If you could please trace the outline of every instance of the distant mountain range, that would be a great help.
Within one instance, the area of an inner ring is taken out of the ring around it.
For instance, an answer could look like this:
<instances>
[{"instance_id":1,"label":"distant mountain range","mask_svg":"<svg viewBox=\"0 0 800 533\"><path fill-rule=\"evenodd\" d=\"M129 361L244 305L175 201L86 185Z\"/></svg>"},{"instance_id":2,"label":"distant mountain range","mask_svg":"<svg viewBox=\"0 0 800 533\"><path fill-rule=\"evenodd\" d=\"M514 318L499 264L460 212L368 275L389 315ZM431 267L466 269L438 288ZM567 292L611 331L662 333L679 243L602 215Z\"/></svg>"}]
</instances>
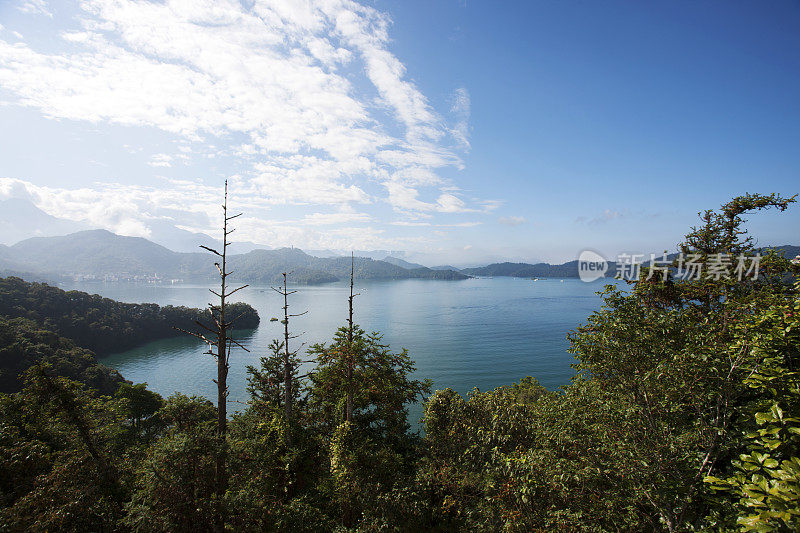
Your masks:
<instances>
[{"instance_id":1,"label":"distant mountain range","mask_svg":"<svg viewBox=\"0 0 800 533\"><path fill-rule=\"evenodd\" d=\"M391 264L402 267L402 268L411 269L428 268L423 265L416 263L409 262L402 259L390 256L383 258L382 260ZM458 271L458 269L452 268L448 270ZM432 270L438 270L437 268Z\"/></svg>"},{"instance_id":2,"label":"distant mountain range","mask_svg":"<svg viewBox=\"0 0 800 533\"><path fill-rule=\"evenodd\" d=\"M208 281L215 279L214 257L204 252L175 252L143 238L120 236L104 230L88 230L57 237L36 237L24 240L12 246L0 246L0 269L5 275L27 273L40 276L65 276L89 279L153 281L157 280ZM279 280L281 272L290 271L292 280L297 283L319 283L346 279L350 273L350 257L314 257L294 247L274 250L257 249L246 253L230 255L228 260L233 280L249 283L273 283ZM359 279L405 279L414 278L451 280L466 279L466 275L453 271L440 271L423 267L405 268L383 261L360 257L355 257L355 276Z\"/></svg>"},{"instance_id":3,"label":"distant mountain range","mask_svg":"<svg viewBox=\"0 0 800 533\"><path fill-rule=\"evenodd\" d=\"M561 264L537 263L537 264L502 262L504 263L496 263L481 267L469 268L461 269L460 272L473 276L511 277L530 278L573 278L578 277L578 261L575 260ZM604 277L613 277L616 273L616 263L610 262Z\"/></svg>"},{"instance_id":4,"label":"distant mountain range","mask_svg":"<svg viewBox=\"0 0 800 533\"><path fill-rule=\"evenodd\" d=\"M435 266L429 268L436 270L448 270L461 271L461 269L450 265L439 265Z\"/></svg>"},{"instance_id":5,"label":"distant mountain range","mask_svg":"<svg viewBox=\"0 0 800 533\"><path fill-rule=\"evenodd\" d=\"M162 281L207 282L216 279L213 255L203 252L177 252L143 238L120 236L104 230L86 230L63 236L33 237L11 246L0 245L0 276L15 275L32 280L56 281L62 277L116 281ZM229 256L229 266L234 273L231 278L239 282L265 284L278 282L283 271L290 271L294 283L322 283L348 279L350 271L350 256L315 257L295 248L272 249L258 249ZM460 269L446 265L430 268L392 256L386 256L383 260L361 257L355 257L355 275L357 279L387 280L416 278L425 279L460 280L476 276L534 278L574 278L578 276L577 260L559 264L539 263L535 264L503 262L479 267ZM800 255L800 247L787 245L778 247L789 257ZM616 272L616 263L610 262L605 277L613 277Z\"/></svg>"},{"instance_id":6,"label":"distant mountain range","mask_svg":"<svg viewBox=\"0 0 800 533\"><path fill-rule=\"evenodd\" d=\"M62 235L92 228L87 224L58 218L50 215L38 208L29 200L18 198L0 200L0 243L10 243L36 236L53 236Z\"/></svg>"},{"instance_id":7,"label":"distant mountain range","mask_svg":"<svg viewBox=\"0 0 800 533\"><path fill-rule=\"evenodd\" d=\"M535 264L503 262L479 267L459 269L459 272L472 276L486 276L532 278L573 278L578 277L578 261L574 260L561 264L539 263ZM759 248L762 252L770 248L783 252L786 258L793 258L800 255L800 246L786 245L770 246ZM610 261L604 277L614 277L617 272L617 262ZM668 260L673 260L679 255L676 253L666 255ZM661 255L657 255L657 259L661 259ZM649 260L643 263L648 264Z\"/></svg>"}]
</instances>

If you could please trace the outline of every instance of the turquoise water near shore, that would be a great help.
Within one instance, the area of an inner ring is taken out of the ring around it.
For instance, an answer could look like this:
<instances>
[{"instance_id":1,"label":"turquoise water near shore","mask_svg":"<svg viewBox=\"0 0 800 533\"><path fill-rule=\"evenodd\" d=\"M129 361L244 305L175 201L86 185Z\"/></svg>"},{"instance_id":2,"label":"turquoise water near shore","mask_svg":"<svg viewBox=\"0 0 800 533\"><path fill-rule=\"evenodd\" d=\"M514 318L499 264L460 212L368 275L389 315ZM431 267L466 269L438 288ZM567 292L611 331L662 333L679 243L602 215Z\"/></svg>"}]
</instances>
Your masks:
<instances>
[{"instance_id":1,"label":"turquoise water near shore","mask_svg":"<svg viewBox=\"0 0 800 533\"><path fill-rule=\"evenodd\" d=\"M596 294L609 280L586 283L576 279L548 279L536 281L511 278L478 278L459 281L416 280L380 281L358 281L356 285L355 316L357 323L367 331L379 331L395 351L407 347L417 366L416 377L433 379L435 390L449 387L464 395L475 387L484 390L513 383L529 375L538 378L541 384L551 389L567 385L574 372L570 365L575 360L568 352L567 334L601 306L601 298ZM120 371L125 378L134 382L147 382L150 388L166 396L176 392L201 395L216 401L215 363L204 344L188 336L155 341L125 352L102 358L101 362ZM282 298L268 287L249 287L237 293L238 299L252 305L263 319L258 329L238 332L236 338L251 351L234 349L231 355L229 379L231 409L238 410L246 401L246 364L257 365L271 339L282 336L282 325L268 320L281 314ZM346 324L348 286L345 282L321 285L293 287L299 291L290 297L290 313L309 312L290 321L291 331L303 334L295 343L310 344L329 341L337 327ZM188 285L158 285L76 282L62 284L62 288L80 290L127 302L204 307L213 297L206 286ZM419 420L421 408L415 405L411 410L411 421Z\"/></svg>"}]
</instances>

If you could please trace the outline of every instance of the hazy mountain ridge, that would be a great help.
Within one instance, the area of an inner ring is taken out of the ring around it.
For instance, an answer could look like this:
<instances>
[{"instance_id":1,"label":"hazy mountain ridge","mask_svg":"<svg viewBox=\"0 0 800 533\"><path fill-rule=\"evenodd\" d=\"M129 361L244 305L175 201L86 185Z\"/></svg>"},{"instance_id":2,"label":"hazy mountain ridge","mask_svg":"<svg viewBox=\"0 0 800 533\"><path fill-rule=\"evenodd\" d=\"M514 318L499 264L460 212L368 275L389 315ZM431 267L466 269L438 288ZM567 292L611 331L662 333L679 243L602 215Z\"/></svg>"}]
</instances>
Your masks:
<instances>
[{"instance_id":1,"label":"hazy mountain ridge","mask_svg":"<svg viewBox=\"0 0 800 533\"><path fill-rule=\"evenodd\" d=\"M10 198L0 201L0 242L11 243L24 239L39 236L54 236L67 234L91 228L88 224L55 217L36 207L30 200L22 198Z\"/></svg>"},{"instance_id":2,"label":"hazy mountain ridge","mask_svg":"<svg viewBox=\"0 0 800 533\"><path fill-rule=\"evenodd\" d=\"M578 277L578 261L574 260L561 264L539 263L534 264L509 262L495 263L480 267L466 268L459 270L464 274L475 276L520 277L565 278L573 278ZM769 249L774 249L783 252L785 257L791 259L800 255L800 246L788 245L781 245L777 246L764 246L756 248L763 254ZM617 263L610 260L604 277L615 277L617 270ZM669 261L675 260L679 255L675 252L666 255ZM650 263L649 255L642 258L642 264L646 265ZM664 255L656 253L656 261L660 261Z\"/></svg>"},{"instance_id":3,"label":"hazy mountain ridge","mask_svg":"<svg viewBox=\"0 0 800 533\"><path fill-rule=\"evenodd\" d=\"M62 276L109 280L169 281L204 282L214 280L217 274L213 257L206 252L176 252L143 238L119 236L106 230L86 230L59 237L34 237L10 246L0 245L0 274L54 280ZM331 282L348 278L350 273L350 256L316 257L296 248L260 249L229 256L229 266L234 273L231 279L245 283L274 283L280 280L282 272L289 271L293 282L307 284ZM458 270L447 266L429 268L388 255L383 261L360 256L355 258L355 278L360 279L390 280L410 278L456 280L474 276L565 278L578 278L578 261L574 260L562 264L510 262L503 262ZM800 247L789 245L774 246L790 258L800 255ZM616 263L610 262L605 276L614 277L617 267ZM674 253L667 258L674 259Z\"/></svg>"},{"instance_id":4,"label":"hazy mountain ridge","mask_svg":"<svg viewBox=\"0 0 800 533\"><path fill-rule=\"evenodd\" d=\"M770 248L773 248L780 251L784 252L784 257L788 259L793 259L796 257L800 256L800 246L788 245L779 245L781 246L767 247L762 247L758 249L763 250Z\"/></svg>"},{"instance_id":5,"label":"hazy mountain ridge","mask_svg":"<svg viewBox=\"0 0 800 533\"><path fill-rule=\"evenodd\" d=\"M233 278L250 282L272 283L281 279L281 273L288 270L292 272L291 279L300 283L320 283L346 279L350 276L351 257L331 257L321 258L310 255L297 248L281 248L274 250L255 250L245 254L232 256L229 263L234 274ZM455 272L435 271L424 267L408 269L383 261L362 257L354 257L354 274L356 279L381 279L385 280L415 278L452 280L465 279L469 277Z\"/></svg>"},{"instance_id":6,"label":"hazy mountain ridge","mask_svg":"<svg viewBox=\"0 0 800 533\"><path fill-rule=\"evenodd\" d=\"M578 261L574 260L561 264L537 263L538 264L503 262L504 263L496 263L480 267L461 269L462 273L475 276L521 277L564 278L573 278L578 277ZM616 272L616 263L610 262L604 277L613 277Z\"/></svg>"},{"instance_id":7,"label":"hazy mountain ridge","mask_svg":"<svg viewBox=\"0 0 800 533\"><path fill-rule=\"evenodd\" d=\"M115 280L159 280L208 281L215 278L214 258L206 252L176 252L143 238L120 236L105 230L88 230L58 237L34 237L0 250L0 269L31 273ZM232 280L250 283L274 283L280 279L281 272L291 271L294 283L320 283L346 279L350 272L350 257L317 258L295 248L283 248L276 250L261 249L229 256L229 268L233 271ZM449 271L435 271L424 267L408 269L382 261L360 257L355 257L355 276L360 279L400 279L417 278L440 279L467 279L466 275Z\"/></svg>"},{"instance_id":8,"label":"hazy mountain ridge","mask_svg":"<svg viewBox=\"0 0 800 533\"><path fill-rule=\"evenodd\" d=\"M463 269L455 267L451 265L438 265L430 267L433 270L452 270L458 272L462 271Z\"/></svg>"},{"instance_id":9,"label":"hazy mountain ridge","mask_svg":"<svg viewBox=\"0 0 800 533\"><path fill-rule=\"evenodd\" d=\"M391 256L387 256L381 260L406 269L410 269L429 268L417 263L409 262L400 258L395 257ZM457 271L457 269L453 269L451 270ZM432 270L438 270L433 268Z\"/></svg>"}]
</instances>

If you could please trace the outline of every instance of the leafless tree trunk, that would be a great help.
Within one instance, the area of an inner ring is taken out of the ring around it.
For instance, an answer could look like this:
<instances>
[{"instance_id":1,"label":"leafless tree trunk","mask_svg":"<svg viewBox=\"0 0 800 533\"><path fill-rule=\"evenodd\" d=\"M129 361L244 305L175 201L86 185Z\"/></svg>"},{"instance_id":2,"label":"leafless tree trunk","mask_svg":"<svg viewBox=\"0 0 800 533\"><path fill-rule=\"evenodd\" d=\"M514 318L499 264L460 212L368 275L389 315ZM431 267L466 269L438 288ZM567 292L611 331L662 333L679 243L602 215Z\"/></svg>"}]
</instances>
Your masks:
<instances>
[{"instance_id":1,"label":"leafless tree trunk","mask_svg":"<svg viewBox=\"0 0 800 533\"><path fill-rule=\"evenodd\" d=\"M353 293L354 285L354 256L352 251L351 254L350 294L348 300L349 305L348 324L347 347L347 362L346 379L347 385L346 408L346 414L345 418L347 422L352 422L353 400L353 379L354 361L353 338L353 305L354 297L358 295Z\"/></svg>"},{"instance_id":2,"label":"leafless tree trunk","mask_svg":"<svg viewBox=\"0 0 800 533\"><path fill-rule=\"evenodd\" d=\"M223 215L223 235L221 252L203 245L199 246L220 258L215 264L220 276L220 291L208 290L219 298L219 305L209 304L209 309L214 325L208 326L198 321L197 324L208 332L211 336L185 331L202 340L209 346L208 354L214 356L217 362L217 377L214 381L217 385L218 398L217 407L217 435L219 446L216 460L215 483L216 510L214 527L216 531L221 532L225 530L226 513L224 505L224 497L228 483L226 468L227 446L226 440L227 426L227 398L228 394L227 379L231 346L235 344L246 351L247 349L231 337L229 333L236 319L227 319L226 314L227 299L236 292L248 286L244 285L232 290L228 290L227 279L232 273L227 270L227 248L230 244L229 237L236 229L229 229L229 222L242 214L229 216L227 203L228 189L226 180L225 184L224 201L222 205Z\"/></svg>"}]
</instances>

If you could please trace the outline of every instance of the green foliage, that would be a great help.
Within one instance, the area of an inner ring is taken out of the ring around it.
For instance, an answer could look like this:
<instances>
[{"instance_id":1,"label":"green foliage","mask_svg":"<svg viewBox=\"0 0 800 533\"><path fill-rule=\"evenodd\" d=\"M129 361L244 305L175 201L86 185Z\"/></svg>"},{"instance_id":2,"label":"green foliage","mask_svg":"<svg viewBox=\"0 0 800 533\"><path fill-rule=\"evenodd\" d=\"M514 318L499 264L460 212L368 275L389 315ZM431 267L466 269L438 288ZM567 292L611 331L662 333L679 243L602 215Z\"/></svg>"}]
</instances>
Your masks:
<instances>
[{"instance_id":1,"label":"green foliage","mask_svg":"<svg viewBox=\"0 0 800 533\"><path fill-rule=\"evenodd\" d=\"M158 429L161 421L155 416L164 404L163 399L157 393L147 390L146 383L135 384L123 383L113 396L120 401L120 409L126 416L130 430L132 439L140 439L144 441L149 441Z\"/></svg>"},{"instance_id":2,"label":"green foliage","mask_svg":"<svg viewBox=\"0 0 800 533\"><path fill-rule=\"evenodd\" d=\"M382 337L379 333L366 334L360 327L354 326L352 345L348 344L348 329L344 326L336 332L330 345L318 344L309 348L309 354L316 359L317 365L311 377L312 384L309 390L309 403L316 423L331 430L344 421L344 402L348 392L353 394L353 424L380 440L404 440L409 429L407 405L421 398L430 391L431 381L410 379L415 367L407 349L395 354L382 341ZM353 377L348 383L347 366L352 359Z\"/></svg>"},{"instance_id":3,"label":"green foliage","mask_svg":"<svg viewBox=\"0 0 800 533\"><path fill-rule=\"evenodd\" d=\"M251 365L247 365L248 381L247 390L254 405L265 408L270 407L278 410L282 409L284 401L284 342L279 340L273 340L268 348L271 354L260 359L261 366L257 368ZM299 359L295 354L290 354L290 372L295 384L298 380L298 370L300 363ZM301 398L301 387L295 386L292 391L293 403L297 404Z\"/></svg>"},{"instance_id":4,"label":"green foliage","mask_svg":"<svg viewBox=\"0 0 800 533\"><path fill-rule=\"evenodd\" d=\"M578 361L576 378L561 394L542 392L529 379L514 387L482 393L475 390L466 401L451 391L438 391L426 405L427 460L416 476L418 489L403 494L416 522L459 530L506 531L573 529L685 530L693 528L726 529L739 525L776 526L793 529L796 509L793 416L777 417L776 402L785 413L797 413L797 402L786 383L796 383L798 340L784 322L756 327L752 317L797 315L781 309L797 294L784 280L796 274L795 267L777 255L764 258L757 280L647 278L647 273L627 291L606 287L604 307L569 337ZM773 207L783 211L793 201L774 196L748 195L702 215L703 225L691 231L681 249L688 253L753 253L752 244L741 226L745 212ZM773 332L772 358L783 366L780 373L761 374L771 367L764 347L766 328ZM704 481L729 472L727 498Z\"/></svg>"},{"instance_id":5,"label":"green foliage","mask_svg":"<svg viewBox=\"0 0 800 533\"><path fill-rule=\"evenodd\" d=\"M119 373L98 363L93 353L77 346L70 340L62 337L52 331L43 329L32 320L21 318L10 319L0 316L0 392L9 393L19 391L22 387L22 377L27 369L34 365L47 364L55 375L66 377L83 383L100 394L112 394L124 381Z\"/></svg>"},{"instance_id":6,"label":"green foliage","mask_svg":"<svg viewBox=\"0 0 800 533\"><path fill-rule=\"evenodd\" d=\"M714 489L734 500L738 526L747 531L765 531L798 530L800 525L800 375L797 370L800 363L800 299L796 296L784 303L752 316L737 327L737 346L750 354L750 373L744 381L756 394L748 409L754 414L742 418L740 425L742 434L738 457L732 460L730 474L726 477L708 476L705 480Z\"/></svg>"},{"instance_id":7,"label":"green foliage","mask_svg":"<svg viewBox=\"0 0 800 533\"><path fill-rule=\"evenodd\" d=\"M340 327L329 344L314 345L308 352L318 363L306 382L296 372L299 361L292 355L295 409L289 418L283 410L283 345L274 341L258 367L248 367L249 406L232 417L224 442L216 434L216 407L204 399L176 394L165 400L142 385L132 385L107 376L90 353L42 327L69 328L82 321L53 311L73 294L4 279L0 289L16 294L12 312L29 318L0 319L0 357L13 372L0 377L14 394L0 396L0 527L4 531L207 531L223 505L229 531L729 531L797 531L800 525L800 284L786 283L797 276L797 267L776 253L763 258L757 279L677 279L645 276L626 291L606 287L603 308L569 336L577 373L568 387L549 392L533 378L485 392L474 390L466 398L447 388L425 400L424 437L411 433L407 405L429 395L431 382L412 379L416 367L407 351L393 352L376 333ZM703 224L690 232L680 249L706 257L716 253L755 253L742 224L746 212L770 208L785 209L794 199L747 194L701 216ZM86 334L101 339L124 313L140 312L143 325L164 309L118 307L79 293L75 305L93 315ZM217 459L224 451L229 482L221 502L216 492ZM99 320L93 310L108 310L112 318ZM347 397L352 397L352 418L346 416Z\"/></svg>"},{"instance_id":8,"label":"green foliage","mask_svg":"<svg viewBox=\"0 0 800 533\"><path fill-rule=\"evenodd\" d=\"M0 477L5 480L2 490L3 509L0 513L0 521L11 531L69 531L114 530L122 517L122 504L126 497L125 480L121 474L120 461L111 457L124 457L127 444L121 430L123 417L116 402L107 397L93 397L79 383L53 376L51 367L33 367L28 371L25 388L14 396L1 395L2 425Z\"/></svg>"},{"instance_id":9,"label":"green foliage","mask_svg":"<svg viewBox=\"0 0 800 533\"><path fill-rule=\"evenodd\" d=\"M41 283L29 283L14 277L0 278L0 314L11 318L20 317L34 321L40 326L72 340L78 345L91 350L100 355L123 351L154 340L180 335L176 328L194 330L197 319L211 324L211 318L208 311L183 307L167 306L161 307L155 304L140 304L124 303L77 291L66 291ZM238 317L236 328L255 328L259 322L258 313L250 306L243 303L235 303L228 306L229 317Z\"/></svg>"},{"instance_id":10,"label":"green foliage","mask_svg":"<svg viewBox=\"0 0 800 533\"><path fill-rule=\"evenodd\" d=\"M219 445L215 430L216 410L208 400L194 396L190 397L180 394L175 394L167 399L156 412L151 414L151 419L158 422L156 429L159 435L130 468L132 480L131 495L125 506L124 525L135 531L210 531L214 512L214 476L215 460ZM143 395L147 399L145 412L150 412L155 405L153 398Z\"/></svg>"},{"instance_id":11,"label":"green foliage","mask_svg":"<svg viewBox=\"0 0 800 533\"><path fill-rule=\"evenodd\" d=\"M297 424L290 425L285 419L283 411L263 404L255 405L234 417L230 425L230 468L232 472L229 506L233 511L231 518L236 530L249 531L301 531L330 530L330 528L315 529L314 525L333 523L326 513L329 500L323 489L327 473L324 465L328 462L320 441L311 431L301 431Z\"/></svg>"}]
</instances>

